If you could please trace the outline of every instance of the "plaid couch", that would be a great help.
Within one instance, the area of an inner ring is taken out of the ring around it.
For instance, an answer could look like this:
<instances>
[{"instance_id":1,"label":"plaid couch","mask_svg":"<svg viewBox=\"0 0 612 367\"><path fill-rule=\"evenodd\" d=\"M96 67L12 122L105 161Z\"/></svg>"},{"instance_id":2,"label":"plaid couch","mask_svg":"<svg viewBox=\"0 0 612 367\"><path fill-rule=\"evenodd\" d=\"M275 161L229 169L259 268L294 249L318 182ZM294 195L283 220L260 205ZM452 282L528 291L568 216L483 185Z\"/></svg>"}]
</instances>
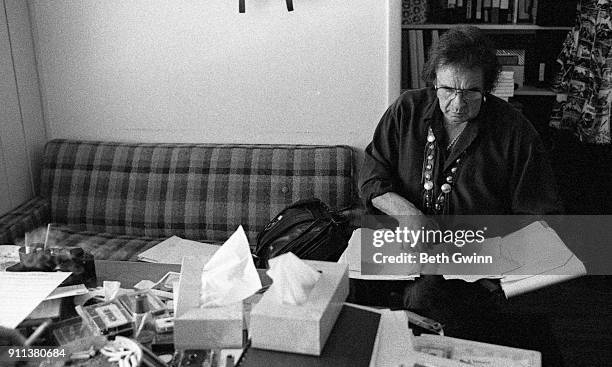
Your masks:
<instances>
[{"instance_id":1,"label":"plaid couch","mask_svg":"<svg viewBox=\"0 0 612 367\"><path fill-rule=\"evenodd\" d=\"M135 260L136 255L172 235L199 241L222 242L242 224L252 246L259 231L285 206L302 198L317 197L335 209L359 205L354 177L354 152L347 146L172 144L130 143L53 140L46 145L42 169L40 195L0 218L0 243L16 243L28 231L51 222L58 223L57 243L62 246L80 246L91 252L97 259Z\"/></svg>"}]
</instances>

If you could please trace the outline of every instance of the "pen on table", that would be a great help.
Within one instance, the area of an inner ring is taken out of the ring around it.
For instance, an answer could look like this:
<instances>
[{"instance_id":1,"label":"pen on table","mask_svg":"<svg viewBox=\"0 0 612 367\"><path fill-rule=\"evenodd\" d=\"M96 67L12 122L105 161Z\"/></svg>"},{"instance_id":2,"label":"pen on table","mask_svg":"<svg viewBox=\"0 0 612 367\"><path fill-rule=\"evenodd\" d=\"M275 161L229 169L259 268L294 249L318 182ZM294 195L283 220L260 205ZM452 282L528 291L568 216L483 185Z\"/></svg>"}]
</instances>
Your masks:
<instances>
[{"instance_id":1,"label":"pen on table","mask_svg":"<svg viewBox=\"0 0 612 367\"><path fill-rule=\"evenodd\" d=\"M51 324L51 320L47 320L44 322L39 326L37 328L26 340L24 344L25 348L29 346L37 340L40 336Z\"/></svg>"}]
</instances>

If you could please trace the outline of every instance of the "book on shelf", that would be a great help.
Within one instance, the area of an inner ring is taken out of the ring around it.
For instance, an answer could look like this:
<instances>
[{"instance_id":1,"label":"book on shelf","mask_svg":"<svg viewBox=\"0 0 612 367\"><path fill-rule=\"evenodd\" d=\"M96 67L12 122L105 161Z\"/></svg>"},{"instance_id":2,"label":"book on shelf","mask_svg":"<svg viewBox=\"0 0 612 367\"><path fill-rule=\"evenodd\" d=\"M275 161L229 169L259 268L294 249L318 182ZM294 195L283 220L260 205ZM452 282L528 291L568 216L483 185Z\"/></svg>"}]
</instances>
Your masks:
<instances>
[{"instance_id":1,"label":"book on shelf","mask_svg":"<svg viewBox=\"0 0 612 367\"><path fill-rule=\"evenodd\" d=\"M467 23L471 23L473 18L474 6L474 1L476 0L465 0L466 2L466 15L465 20Z\"/></svg>"},{"instance_id":2,"label":"book on shelf","mask_svg":"<svg viewBox=\"0 0 612 367\"><path fill-rule=\"evenodd\" d=\"M474 20L479 23L483 22L482 7L483 0L476 0L475 7L475 15Z\"/></svg>"},{"instance_id":3,"label":"book on shelf","mask_svg":"<svg viewBox=\"0 0 612 367\"><path fill-rule=\"evenodd\" d=\"M455 19L457 23L461 23L465 22L466 16L466 4L468 0L457 0L456 3L454 18Z\"/></svg>"},{"instance_id":4,"label":"book on shelf","mask_svg":"<svg viewBox=\"0 0 612 367\"><path fill-rule=\"evenodd\" d=\"M427 23L452 24L463 23L498 24L536 24L542 26L563 26L568 27L573 26L576 16L578 0L565 0L561 1L553 0L432 0L427 3L424 19ZM403 19L405 20L406 6L410 4L410 0L403 0Z\"/></svg>"},{"instance_id":5,"label":"book on shelf","mask_svg":"<svg viewBox=\"0 0 612 367\"><path fill-rule=\"evenodd\" d=\"M500 23L504 24L511 23L512 23L512 17L513 13L512 12L514 0L500 0Z\"/></svg>"},{"instance_id":6,"label":"book on shelf","mask_svg":"<svg viewBox=\"0 0 612 367\"><path fill-rule=\"evenodd\" d=\"M529 23L531 20L531 0L517 0L518 2L517 24L518 23Z\"/></svg>"},{"instance_id":7,"label":"book on shelf","mask_svg":"<svg viewBox=\"0 0 612 367\"><path fill-rule=\"evenodd\" d=\"M498 61L502 67L502 71L510 71L514 73L514 82L519 89L524 85L525 63L525 53L526 53L524 49L497 49L496 54Z\"/></svg>"},{"instance_id":8,"label":"book on shelf","mask_svg":"<svg viewBox=\"0 0 612 367\"><path fill-rule=\"evenodd\" d=\"M500 0L492 0L491 15L491 23L498 24L500 24Z\"/></svg>"},{"instance_id":9,"label":"book on shelf","mask_svg":"<svg viewBox=\"0 0 612 367\"><path fill-rule=\"evenodd\" d=\"M491 23L492 21L492 17L491 19L492 13L492 0L483 0L483 22L486 23Z\"/></svg>"}]
</instances>

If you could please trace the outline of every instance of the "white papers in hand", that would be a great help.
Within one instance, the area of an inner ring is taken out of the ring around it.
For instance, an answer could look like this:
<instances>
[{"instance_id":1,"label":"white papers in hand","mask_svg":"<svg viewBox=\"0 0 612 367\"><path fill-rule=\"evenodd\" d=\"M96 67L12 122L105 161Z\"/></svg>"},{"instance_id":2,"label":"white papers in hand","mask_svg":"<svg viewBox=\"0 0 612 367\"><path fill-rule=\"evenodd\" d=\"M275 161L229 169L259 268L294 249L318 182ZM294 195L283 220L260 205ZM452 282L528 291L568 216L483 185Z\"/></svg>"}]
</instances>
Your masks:
<instances>
[{"instance_id":1,"label":"white papers in hand","mask_svg":"<svg viewBox=\"0 0 612 367\"><path fill-rule=\"evenodd\" d=\"M512 258L524 265L523 266L505 274L501 281L501 286L507 298L531 291L560 282L569 280L586 274L586 269L584 265L568 248L554 230L541 222L535 222L503 238L502 247Z\"/></svg>"},{"instance_id":2,"label":"white papers in hand","mask_svg":"<svg viewBox=\"0 0 612 367\"><path fill-rule=\"evenodd\" d=\"M365 230L367 236L367 231L374 231L366 228L359 228L354 230L350 239L347 247L337 262L348 264L349 270L349 277L353 279L370 280L412 280L420 276L417 272L412 274L400 275L363 275L361 272L361 253L362 239L361 241L362 234Z\"/></svg>"},{"instance_id":3,"label":"white papers in hand","mask_svg":"<svg viewBox=\"0 0 612 367\"><path fill-rule=\"evenodd\" d=\"M204 259L210 259L219 248L220 246L183 239L177 236L172 236L140 254L137 257L139 261L158 263L181 264L183 256L192 256Z\"/></svg>"},{"instance_id":4,"label":"white papers in hand","mask_svg":"<svg viewBox=\"0 0 612 367\"><path fill-rule=\"evenodd\" d=\"M249 246L248 240L242 226L239 226L229 239L220 247L204 267L202 274L201 307L219 307L228 305L239 302L257 292L262 286L259 276L253 262Z\"/></svg>"},{"instance_id":5,"label":"white papers in hand","mask_svg":"<svg viewBox=\"0 0 612 367\"><path fill-rule=\"evenodd\" d=\"M293 305L299 305L305 303L310 293L322 274L312 268L294 254L289 252L269 260L270 268L266 273L272 278L273 282L268 291L275 295L278 302Z\"/></svg>"},{"instance_id":6,"label":"white papers in hand","mask_svg":"<svg viewBox=\"0 0 612 367\"><path fill-rule=\"evenodd\" d=\"M502 250L511 258L522 265L521 267L512 271L504 273L504 275L519 275L523 277L527 277L545 272L549 270L558 268L566 263L573 255L561 239L554 230L538 221L506 236L502 240Z\"/></svg>"},{"instance_id":7,"label":"white papers in hand","mask_svg":"<svg viewBox=\"0 0 612 367\"><path fill-rule=\"evenodd\" d=\"M488 263L458 264L452 261L437 265L436 273L443 275L445 279L460 279L469 282L474 282L481 279L497 279L502 277L502 274L519 268L522 265L503 253L501 236L500 237L487 238L480 244L478 244L478 255L491 257L492 261ZM439 251L448 254L460 253L469 256L474 252L471 246L458 247L450 243L447 244L433 246Z\"/></svg>"},{"instance_id":8,"label":"white papers in hand","mask_svg":"<svg viewBox=\"0 0 612 367\"><path fill-rule=\"evenodd\" d=\"M0 272L0 325L9 328L15 328L55 289L72 273L69 272Z\"/></svg>"}]
</instances>

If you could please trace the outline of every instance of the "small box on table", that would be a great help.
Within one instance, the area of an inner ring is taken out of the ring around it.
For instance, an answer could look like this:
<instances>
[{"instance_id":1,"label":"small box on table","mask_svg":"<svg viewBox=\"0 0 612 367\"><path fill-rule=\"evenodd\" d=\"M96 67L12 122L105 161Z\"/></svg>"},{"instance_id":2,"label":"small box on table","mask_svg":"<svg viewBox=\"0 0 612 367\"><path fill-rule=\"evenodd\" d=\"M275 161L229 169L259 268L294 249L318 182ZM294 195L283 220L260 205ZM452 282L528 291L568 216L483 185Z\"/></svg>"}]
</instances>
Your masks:
<instances>
[{"instance_id":1,"label":"small box on table","mask_svg":"<svg viewBox=\"0 0 612 367\"><path fill-rule=\"evenodd\" d=\"M266 292L260 301L254 307L250 315L249 333L252 340L252 346L257 348L319 356L349 293L348 270L347 264L305 260L305 262L316 270L321 272L321 276L310 293L306 302L300 305L281 304L272 293Z\"/></svg>"},{"instance_id":2,"label":"small box on table","mask_svg":"<svg viewBox=\"0 0 612 367\"><path fill-rule=\"evenodd\" d=\"M200 304L202 284L201 276L205 264L204 260L191 257L184 257L181 269L181 275L178 287L178 295L175 295L176 303L174 326L174 343L176 349L214 349L241 348L243 344L243 306L241 302L223 307L200 308Z\"/></svg>"}]
</instances>

